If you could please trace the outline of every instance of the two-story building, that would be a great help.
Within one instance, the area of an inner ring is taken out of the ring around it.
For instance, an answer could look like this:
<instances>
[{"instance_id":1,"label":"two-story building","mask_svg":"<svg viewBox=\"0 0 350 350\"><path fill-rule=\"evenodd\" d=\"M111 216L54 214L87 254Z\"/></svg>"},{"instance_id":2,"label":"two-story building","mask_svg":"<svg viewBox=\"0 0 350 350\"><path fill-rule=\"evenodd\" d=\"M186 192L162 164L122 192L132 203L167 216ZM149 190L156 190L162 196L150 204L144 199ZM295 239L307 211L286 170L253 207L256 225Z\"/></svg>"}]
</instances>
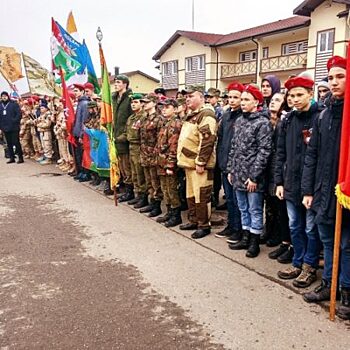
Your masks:
<instances>
[{"instance_id":1,"label":"two-story building","mask_svg":"<svg viewBox=\"0 0 350 350\"><path fill-rule=\"evenodd\" d=\"M349 37L349 29L347 22L349 14L350 0L304 0L292 13L296 16L225 35L177 30L152 58L160 63L162 85L170 96L191 84L202 84L205 88L216 87L222 90L233 80L238 80L243 83L260 83L263 76L270 74L275 74L281 79L282 83L291 75L307 70L314 77L315 81L319 81L327 75L326 64L328 58L335 54L345 56L346 50L346 43Z\"/></svg>"}]
</instances>

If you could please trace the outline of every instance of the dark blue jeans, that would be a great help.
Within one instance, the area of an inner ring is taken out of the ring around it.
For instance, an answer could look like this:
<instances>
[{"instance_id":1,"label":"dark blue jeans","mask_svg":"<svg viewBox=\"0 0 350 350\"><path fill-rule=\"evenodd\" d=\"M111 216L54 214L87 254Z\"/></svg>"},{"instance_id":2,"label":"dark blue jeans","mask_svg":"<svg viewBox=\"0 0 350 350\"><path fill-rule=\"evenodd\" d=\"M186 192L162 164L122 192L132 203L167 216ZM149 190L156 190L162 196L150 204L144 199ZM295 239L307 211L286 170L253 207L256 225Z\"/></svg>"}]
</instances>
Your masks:
<instances>
[{"instance_id":1,"label":"dark blue jeans","mask_svg":"<svg viewBox=\"0 0 350 350\"><path fill-rule=\"evenodd\" d=\"M239 209L241 214L241 218L242 226L243 230L247 230L254 234L258 235L262 234L263 230L263 192L251 192L236 190L236 196Z\"/></svg>"},{"instance_id":2,"label":"dark blue jeans","mask_svg":"<svg viewBox=\"0 0 350 350\"><path fill-rule=\"evenodd\" d=\"M319 224L318 228L320 235L321 240L323 244L324 250L324 268L322 278L331 284L332 275L333 261L334 237L335 229L335 225ZM339 281L341 287L350 288L350 225L343 222L342 227L341 243L340 264L340 270Z\"/></svg>"},{"instance_id":3,"label":"dark blue jeans","mask_svg":"<svg viewBox=\"0 0 350 350\"><path fill-rule=\"evenodd\" d=\"M301 268L302 264L306 263L314 268L318 268L319 258L319 254L322 246L315 221L315 213L310 210L306 210L304 206L296 206L293 202L286 200L290 228L291 240L294 250L294 254L292 262L292 266Z\"/></svg>"},{"instance_id":4,"label":"dark blue jeans","mask_svg":"<svg viewBox=\"0 0 350 350\"><path fill-rule=\"evenodd\" d=\"M238 207L236 195L235 191L233 190L233 186L229 183L228 178L228 174L223 174L222 178L224 191L226 198L227 207L228 213L228 226L231 230L236 231L240 231L241 229L241 216L240 211Z\"/></svg>"}]
</instances>

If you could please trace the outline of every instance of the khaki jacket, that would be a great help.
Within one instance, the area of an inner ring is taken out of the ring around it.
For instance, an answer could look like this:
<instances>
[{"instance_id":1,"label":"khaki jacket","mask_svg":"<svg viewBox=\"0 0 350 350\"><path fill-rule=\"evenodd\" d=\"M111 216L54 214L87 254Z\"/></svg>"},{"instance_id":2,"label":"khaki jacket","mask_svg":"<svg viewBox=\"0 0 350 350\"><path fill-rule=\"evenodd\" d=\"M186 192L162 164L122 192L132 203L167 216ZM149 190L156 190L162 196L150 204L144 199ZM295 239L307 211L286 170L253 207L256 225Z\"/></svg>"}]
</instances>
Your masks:
<instances>
[{"instance_id":1,"label":"khaki jacket","mask_svg":"<svg viewBox=\"0 0 350 350\"><path fill-rule=\"evenodd\" d=\"M214 110L210 105L204 105L199 110L191 112L187 116L182 127L178 142L177 157L178 166L182 168L195 169L196 165L203 166L207 169L212 169L215 167L216 157L216 153L215 149L217 128L217 122Z\"/></svg>"}]
</instances>

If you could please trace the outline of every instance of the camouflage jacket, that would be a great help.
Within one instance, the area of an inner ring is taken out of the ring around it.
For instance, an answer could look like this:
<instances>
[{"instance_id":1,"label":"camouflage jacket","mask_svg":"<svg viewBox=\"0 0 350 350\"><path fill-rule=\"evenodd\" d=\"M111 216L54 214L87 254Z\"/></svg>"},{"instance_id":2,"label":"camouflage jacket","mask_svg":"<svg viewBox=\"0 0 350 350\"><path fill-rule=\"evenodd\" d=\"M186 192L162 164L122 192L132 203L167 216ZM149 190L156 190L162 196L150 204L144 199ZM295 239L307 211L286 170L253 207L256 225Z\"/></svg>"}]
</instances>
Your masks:
<instances>
[{"instance_id":1,"label":"camouflage jacket","mask_svg":"<svg viewBox=\"0 0 350 350\"><path fill-rule=\"evenodd\" d=\"M31 127L30 122L31 120L29 115L22 114L22 117L20 123L20 130L19 134L22 139L30 139L31 137Z\"/></svg>"},{"instance_id":2,"label":"camouflage jacket","mask_svg":"<svg viewBox=\"0 0 350 350\"><path fill-rule=\"evenodd\" d=\"M182 125L180 118L176 115L167 120L164 120L162 127L161 127L158 135L157 148L158 159L159 173L161 175L166 175L166 169L170 169L175 170L177 163L177 151L178 141Z\"/></svg>"},{"instance_id":3,"label":"camouflage jacket","mask_svg":"<svg viewBox=\"0 0 350 350\"><path fill-rule=\"evenodd\" d=\"M51 130L52 118L51 120L52 115L49 111L45 113L41 115L40 115L36 121L36 125L39 132L46 132Z\"/></svg>"},{"instance_id":4,"label":"camouflage jacket","mask_svg":"<svg viewBox=\"0 0 350 350\"><path fill-rule=\"evenodd\" d=\"M140 144L140 131L141 125L145 116L144 112L142 110L137 113L132 114L128 119L126 125L126 132L127 140L128 140L130 144Z\"/></svg>"},{"instance_id":5,"label":"camouflage jacket","mask_svg":"<svg viewBox=\"0 0 350 350\"><path fill-rule=\"evenodd\" d=\"M62 112L59 112L56 119L56 123L53 130L57 139L66 139L67 135L66 120L65 116L64 111L60 111Z\"/></svg>"},{"instance_id":6,"label":"camouflage jacket","mask_svg":"<svg viewBox=\"0 0 350 350\"><path fill-rule=\"evenodd\" d=\"M89 129L95 129L99 130L100 128L100 114L99 112L95 115L88 114L87 120L84 122L84 126Z\"/></svg>"},{"instance_id":7,"label":"camouflage jacket","mask_svg":"<svg viewBox=\"0 0 350 350\"><path fill-rule=\"evenodd\" d=\"M162 120L163 120L162 116L154 112L153 114L145 116L141 125L140 132L140 139L141 143L140 152L141 166L157 166L157 153L156 149L158 136L159 131L162 125Z\"/></svg>"},{"instance_id":8,"label":"camouflage jacket","mask_svg":"<svg viewBox=\"0 0 350 350\"><path fill-rule=\"evenodd\" d=\"M183 123L178 143L177 156L178 166L182 168L195 169L196 165L203 166L207 169L212 169L215 167L216 157L215 145L216 141L217 126L217 122L213 107L209 105L204 105L198 110L189 113Z\"/></svg>"}]
</instances>

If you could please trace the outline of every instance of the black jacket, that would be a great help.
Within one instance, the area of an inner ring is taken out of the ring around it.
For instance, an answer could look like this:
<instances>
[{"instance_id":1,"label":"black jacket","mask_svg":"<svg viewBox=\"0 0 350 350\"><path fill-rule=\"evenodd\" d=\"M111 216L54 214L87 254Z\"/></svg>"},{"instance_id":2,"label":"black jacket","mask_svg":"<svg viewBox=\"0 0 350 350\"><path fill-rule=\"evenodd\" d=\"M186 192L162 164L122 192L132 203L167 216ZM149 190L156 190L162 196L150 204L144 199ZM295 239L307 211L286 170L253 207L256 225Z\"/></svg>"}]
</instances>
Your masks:
<instances>
[{"instance_id":1,"label":"black jacket","mask_svg":"<svg viewBox=\"0 0 350 350\"><path fill-rule=\"evenodd\" d=\"M242 113L240 108L234 111L230 109L224 112L221 121L219 125L217 134L218 138L217 151L217 162L220 169L223 173L227 173L227 169L228 157L231 147L232 140L234 136L234 125L237 119Z\"/></svg>"},{"instance_id":2,"label":"black jacket","mask_svg":"<svg viewBox=\"0 0 350 350\"><path fill-rule=\"evenodd\" d=\"M272 128L267 112L258 111L253 113L243 113L237 120L234 127L234 135L227 165L227 171L233 175L233 185L234 189L239 190L246 191L246 187L245 183L248 178L257 183L257 192L262 192L265 190L266 170L268 161L272 147Z\"/></svg>"},{"instance_id":3,"label":"black jacket","mask_svg":"<svg viewBox=\"0 0 350 350\"><path fill-rule=\"evenodd\" d=\"M319 116L319 111L317 103L313 103L308 111L304 112L299 112L293 109L279 125L277 145L275 170L274 175L276 186L283 185L284 187L284 198L292 202L296 205L302 205L301 182L306 148L310 138L306 139L304 137L303 132L312 134L312 129L314 121Z\"/></svg>"},{"instance_id":4,"label":"black jacket","mask_svg":"<svg viewBox=\"0 0 350 350\"><path fill-rule=\"evenodd\" d=\"M341 133L343 106L343 100L331 100L329 105L320 115L314 123L312 136L306 152L301 186L303 195L313 195L313 200L311 208L316 212L316 224L335 224L336 205L335 186L337 184Z\"/></svg>"},{"instance_id":5,"label":"black jacket","mask_svg":"<svg viewBox=\"0 0 350 350\"><path fill-rule=\"evenodd\" d=\"M10 132L19 131L20 129L21 111L19 106L18 103L10 100L9 100L5 103L1 101L0 104L0 130L4 131L5 132Z\"/></svg>"}]
</instances>

